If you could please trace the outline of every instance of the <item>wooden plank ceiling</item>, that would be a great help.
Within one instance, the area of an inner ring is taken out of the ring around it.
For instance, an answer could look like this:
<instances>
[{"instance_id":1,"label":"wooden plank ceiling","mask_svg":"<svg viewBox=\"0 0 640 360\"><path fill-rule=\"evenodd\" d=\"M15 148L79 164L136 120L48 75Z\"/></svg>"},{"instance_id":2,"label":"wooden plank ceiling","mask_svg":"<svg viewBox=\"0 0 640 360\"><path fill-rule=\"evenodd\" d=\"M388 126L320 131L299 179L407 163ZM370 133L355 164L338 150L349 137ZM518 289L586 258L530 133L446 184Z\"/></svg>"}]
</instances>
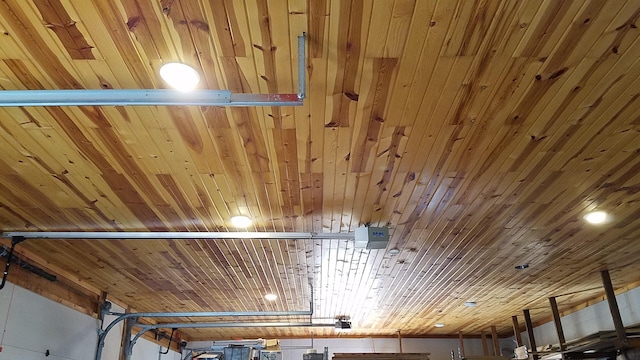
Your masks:
<instances>
[{"instance_id":1,"label":"wooden plank ceiling","mask_svg":"<svg viewBox=\"0 0 640 360\"><path fill-rule=\"evenodd\" d=\"M355 336L409 335L477 334L493 325L508 334L512 316L529 307L535 323L550 318L547 297L557 296L562 311L601 295L599 271L608 267L617 288L640 282L640 61L639 1L475 0L246 0L3 0L0 4L0 86L4 89L124 89L165 88L157 72L162 63L180 61L196 67L203 80L199 87L245 93L296 93L297 35L307 32L308 96L302 107L221 108L217 107L10 107L0 109L0 222L1 231L235 231L228 218L239 213L253 217L252 231L349 232L364 224L390 227L390 246L401 250L395 257L384 250L361 250L348 240L31 241L18 245L24 255L65 273L138 311L201 311L307 310L314 285L314 318L323 323L343 314L352 317ZM253 337L333 336L333 328L243 329L184 330L183 337L194 339ZM586 225L581 216L594 209L609 211L613 220L601 226ZM280 296L274 303L262 298L269 291ZM517 271L514 266L527 263L530 268ZM465 301L478 302L474 308L462 306Z\"/></svg>"}]
</instances>

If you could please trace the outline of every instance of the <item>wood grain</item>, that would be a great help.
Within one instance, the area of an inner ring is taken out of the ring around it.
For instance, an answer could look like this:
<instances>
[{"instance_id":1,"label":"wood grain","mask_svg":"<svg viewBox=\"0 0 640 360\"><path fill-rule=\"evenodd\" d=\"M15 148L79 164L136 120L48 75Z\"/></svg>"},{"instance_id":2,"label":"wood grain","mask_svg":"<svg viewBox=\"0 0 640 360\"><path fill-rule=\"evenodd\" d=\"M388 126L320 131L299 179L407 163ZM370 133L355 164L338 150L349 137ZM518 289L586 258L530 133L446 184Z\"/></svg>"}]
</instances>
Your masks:
<instances>
[{"instance_id":1,"label":"wood grain","mask_svg":"<svg viewBox=\"0 0 640 360\"><path fill-rule=\"evenodd\" d=\"M395 257L384 250L358 250L350 240L270 240L28 241L20 245L21 254L97 296L104 291L124 306L139 311L202 311L307 310L313 285L314 322L330 322L337 316L351 316L354 337L377 336L478 336L493 326L501 337L512 333L514 316L530 308L534 324L552 319L546 298L558 298L559 313L568 313L602 299L599 271L608 269L618 292L640 283L640 222L640 157L640 5L639 1L457 0L340 1L336 0L240 1L231 0L27 1L8 0L0 2L0 87L4 89L134 89L167 87L157 73L163 63L179 61L195 67L201 75L200 89L228 89L237 93L295 93L297 89L297 37L306 32L306 99L301 107L1 107L0 113L0 230L236 231L229 219L238 213L253 217L252 231L349 232L362 225L390 227L390 248L401 250ZM184 329L183 339L336 336L332 328ZM34 282L34 287L71 306L95 305L93 296L78 296ZM598 227L584 223L582 216L593 209L610 212L611 221ZM263 300L266 292L279 295L275 302ZM475 309L463 307L464 301L477 301Z\"/></svg>"}]
</instances>

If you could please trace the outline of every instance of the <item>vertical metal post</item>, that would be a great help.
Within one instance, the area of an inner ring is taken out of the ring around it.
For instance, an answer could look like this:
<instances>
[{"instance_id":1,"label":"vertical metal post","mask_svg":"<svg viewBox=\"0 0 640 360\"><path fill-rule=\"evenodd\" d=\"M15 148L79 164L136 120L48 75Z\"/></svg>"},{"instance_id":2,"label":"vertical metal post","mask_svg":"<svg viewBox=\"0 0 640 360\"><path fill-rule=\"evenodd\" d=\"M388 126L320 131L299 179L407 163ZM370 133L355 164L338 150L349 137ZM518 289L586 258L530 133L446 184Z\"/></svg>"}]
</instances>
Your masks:
<instances>
[{"instance_id":1,"label":"vertical metal post","mask_svg":"<svg viewBox=\"0 0 640 360\"><path fill-rule=\"evenodd\" d=\"M461 358L465 358L466 356L464 346L464 342L462 333L460 330L459 334L459 338L460 348Z\"/></svg>"},{"instance_id":2,"label":"vertical metal post","mask_svg":"<svg viewBox=\"0 0 640 360\"><path fill-rule=\"evenodd\" d=\"M399 330L397 331L398 335L399 351L400 354L404 353L403 352L402 341L401 330Z\"/></svg>"},{"instance_id":3,"label":"vertical metal post","mask_svg":"<svg viewBox=\"0 0 640 360\"><path fill-rule=\"evenodd\" d=\"M562 354L562 359L564 359L564 353L566 349L564 332L562 326L561 319L555 297L550 297L549 300L553 315L560 346L560 350Z\"/></svg>"},{"instance_id":4,"label":"vertical metal post","mask_svg":"<svg viewBox=\"0 0 640 360\"><path fill-rule=\"evenodd\" d=\"M124 325L124 331L122 343L122 351L120 355L120 360L131 360L133 348L134 343L133 343L131 338L133 326L137 323L138 318L126 318Z\"/></svg>"},{"instance_id":5,"label":"vertical metal post","mask_svg":"<svg viewBox=\"0 0 640 360\"><path fill-rule=\"evenodd\" d=\"M495 326L491 326L492 336L493 343L494 347L494 355L496 356L500 356L501 354L500 348L498 335L497 333L497 329Z\"/></svg>"},{"instance_id":6,"label":"vertical metal post","mask_svg":"<svg viewBox=\"0 0 640 360\"><path fill-rule=\"evenodd\" d=\"M306 55L305 46L305 40L306 34L304 33L298 37L298 99L301 100L306 97L306 68L305 53Z\"/></svg>"},{"instance_id":7,"label":"vertical metal post","mask_svg":"<svg viewBox=\"0 0 640 360\"><path fill-rule=\"evenodd\" d=\"M512 316L513 326L514 335L518 346L522 346L523 345L520 328L517 316Z\"/></svg>"},{"instance_id":8,"label":"vertical metal post","mask_svg":"<svg viewBox=\"0 0 640 360\"><path fill-rule=\"evenodd\" d=\"M601 275L603 284L610 311L612 316L617 337L618 340L621 346L623 346L627 343L627 339L626 332L624 327L619 309L615 295L615 293L608 270L602 270Z\"/></svg>"},{"instance_id":9,"label":"vertical metal post","mask_svg":"<svg viewBox=\"0 0 640 360\"><path fill-rule=\"evenodd\" d=\"M530 347L529 352L533 352L533 360L538 360L539 358L538 354L537 353L537 348L531 319L530 312L527 308L523 312L523 313L525 320L526 327L529 339L529 343Z\"/></svg>"},{"instance_id":10,"label":"vertical metal post","mask_svg":"<svg viewBox=\"0 0 640 360\"><path fill-rule=\"evenodd\" d=\"M481 331L481 338L483 350L483 355L485 356L489 356L488 344L486 334L485 330Z\"/></svg>"},{"instance_id":11,"label":"vertical metal post","mask_svg":"<svg viewBox=\"0 0 640 360\"><path fill-rule=\"evenodd\" d=\"M533 352L533 360L537 360L541 357L538 356L538 348L536 345L536 338L533 333L533 324L531 321L531 314L530 314L528 309L522 311L522 312L524 316L524 321L527 326L527 333L529 336L529 348L530 346L529 352Z\"/></svg>"}]
</instances>

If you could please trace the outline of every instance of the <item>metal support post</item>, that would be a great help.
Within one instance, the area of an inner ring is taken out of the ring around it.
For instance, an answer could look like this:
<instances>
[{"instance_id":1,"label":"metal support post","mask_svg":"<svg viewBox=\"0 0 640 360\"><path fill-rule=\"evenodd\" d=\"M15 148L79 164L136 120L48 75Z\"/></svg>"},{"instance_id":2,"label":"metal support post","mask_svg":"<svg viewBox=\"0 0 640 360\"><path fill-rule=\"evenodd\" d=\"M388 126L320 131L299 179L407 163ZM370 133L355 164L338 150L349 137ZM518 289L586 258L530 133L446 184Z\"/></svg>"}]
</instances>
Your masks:
<instances>
[{"instance_id":1,"label":"metal support post","mask_svg":"<svg viewBox=\"0 0 640 360\"><path fill-rule=\"evenodd\" d=\"M512 316L513 328L515 338L518 346L522 346L523 345L520 328L517 316Z\"/></svg>"},{"instance_id":2,"label":"metal support post","mask_svg":"<svg viewBox=\"0 0 640 360\"><path fill-rule=\"evenodd\" d=\"M496 356L500 356L501 354L500 348L498 335L497 333L497 329L495 326L491 326L492 336L493 343L494 347L494 355Z\"/></svg>"},{"instance_id":3,"label":"metal support post","mask_svg":"<svg viewBox=\"0 0 640 360\"><path fill-rule=\"evenodd\" d=\"M566 350L565 338L562 326L561 319L555 297L550 297L549 300L552 311L560 347L560 351L562 354L562 359L564 359L564 353Z\"/></svg>"},{"instance_id":4,"label":"metal support post","mask_svg":"<svg viewBox=\"0 0 640 360\"><path fill-rule=\"evenodd\" d=\"M483 331L481 331L481 338L483 351L483 355L485 356L489 356L489 351L486 333L483 329Z\"/></svg>"},{"instance_id":5,"label":"metal support post","mask_svg":"<svg viewBox=\"0 0 640 360\"><path fill-rule=\"evenodd\" d=\"M603 284L610 311L612 316L619 346L622 347L626 346L628 341L616 298L615 293L608 270L602 270L601 275Z\"/></svg>"},{"instance_id":6,"label":"metal support post","mask_svg":"<svg viewBox=\"0 0 640 360\"><path fill-rule=\"evenodd\" d=\"M533 360L537 360L539 359L539 355L537 353L537 347L534 334L532 322L529 309L526 309L522 311L525 319L526 329L528 334L530 347L529 352L533 352Z\"/></svg>"},{"instance_id":7,"label":"metal support post","mask_svg":"<svg viewBox=\"0 0 640 360\"><path fill-rule=\"evenodd\" d=\"M131 360L133 350L133 346L134 346L136 342L131 339L132 331L133 326L137 325L137 316L132 318L127 318L125 321L125 331L123 337L123 341L122 348L123 356L120 356L127 360Z\"/></svg>"}]
</instances>

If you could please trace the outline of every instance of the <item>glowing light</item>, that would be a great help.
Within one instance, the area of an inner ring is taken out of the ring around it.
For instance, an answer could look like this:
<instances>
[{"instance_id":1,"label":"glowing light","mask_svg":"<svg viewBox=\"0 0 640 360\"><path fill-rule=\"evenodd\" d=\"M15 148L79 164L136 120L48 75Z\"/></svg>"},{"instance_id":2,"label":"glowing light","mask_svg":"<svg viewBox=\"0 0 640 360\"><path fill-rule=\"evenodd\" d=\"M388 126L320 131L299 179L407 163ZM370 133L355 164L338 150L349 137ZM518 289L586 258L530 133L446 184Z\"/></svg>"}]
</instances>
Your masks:
<instances>
[{"instance_id":1,"label":"glowing light","mask_svg":"<svg viewBox=\"0 0 640 360\"><path fill-rule=\"evenodd\" d=\"M236 227L241 228L245 228L249 227L252 223L252 219L247 216L243 215L238 215L234 216L230 219L232 224Z\"/></svg>"},{"instance_id":2,"label":"glowing light","mask_svg":"<svg viewBox=\"0 0 640 360\"><path fill-rule=\"evenodd\" d=\"M603 223L607 221L608 217L607 213L603 211L594 211L596 212L592 212L585 215L584 218L587 222L594 224L599 224Z\"/></svg>"},{"instance_id":3,"label":"glowing light","mask_svg":"<svg viewBox=\"0 0 640 360\"><path fill-rule=\"evenodd\" d=\"M188 65L180 63L167 63L162 66L159 72L161 77L167 84L176 89L182 91L189 91L194 89L200 81L200 76L196 70Z\"/></svg>"}]
</instances>

